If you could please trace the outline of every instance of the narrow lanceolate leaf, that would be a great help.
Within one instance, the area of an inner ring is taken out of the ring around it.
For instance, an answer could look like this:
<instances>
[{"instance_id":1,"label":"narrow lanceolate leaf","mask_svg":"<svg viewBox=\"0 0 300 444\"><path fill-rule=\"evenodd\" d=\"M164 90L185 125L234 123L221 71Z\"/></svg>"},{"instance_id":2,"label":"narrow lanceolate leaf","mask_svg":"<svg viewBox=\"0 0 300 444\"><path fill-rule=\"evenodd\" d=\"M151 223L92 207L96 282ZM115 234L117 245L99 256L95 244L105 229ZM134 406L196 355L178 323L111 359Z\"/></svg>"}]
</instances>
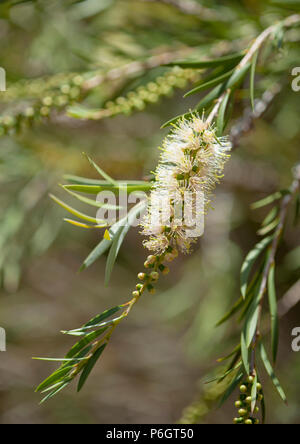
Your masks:
<instances>
[{"instance_id":1,"label":"narrow lanceolate leaf","mask_svg":"<svg viewBox=\"0 0 300 444\"><path fill-rule=\"evenodd\" d=\"M107 225L106 223L95 225L90 225L73 220L68 218L64 218L64 221L72 225L76 226L80 228L89 229L98 229L106 227Z\"/></svg>"},{"instance_id":2,"label":"narrow lanceolate leaf","mask_svg":"<svg viewBox=\"0 0 300 444\"><path fill-rule=\"evenodd\" d=\"M259 315L259 306L261 298L259 286L256 293L256 294L251 303L249 307L249 309L246 316L243 330L244 334L245 347L249 348L254 337L257 326Z\"/></svg>"},{"instance_id":3,"label":"narrow lanceolate leaf","mask_svg":"<svg viewBox=\"0 0 300 444\"><path fill-rule=\"evenodd\" d=\"M249 252L242 266L241 271L241 292L244 299L246 296L248 284L248 280L254 264L258 258L265 248L269 245L273 238L273 236L268 236L260 242L259 243L255 245L254 249Z\"/></svg>"},{"instance_id":4,"label":"narrow lanceolate leaf","mask_svg":"<svg viewBox=\"0 0 300 444\"><path fill-rule=\"evenodd\" d=\"M109 281L115 262L122 244L126 235L131 227L132 223L139 213L141 213L145 207L146 203L143 201L132 208L124 219L124 223L119 227L114 237L110 251L107 260L105 274L105 284L107 285Z\"/></svg>"},{"instance_id":5,"label":"narrow lanceolate leaf","mask_svg":"<svg viewBox=\"0 0 300 444\"><path fill-rule=\"evenodd\" d=\"M70 334L78 332L82 333L88 330L89 329L101 326L106 326L104 325L103 324L103 320L104 321L111 317L118 312L119 312L122 307L121 305L120 305L107 310L93 318L81 327L80 328L67 331L66 331L62 333L69 334Z\"/></svg>"},{"instance_id":6,"label":"narrow lanceolate leaf","mask_svg":"<svg viewBox=\"0 0 300 444\"><path fill-rule=\"evenodd\" d=\"M243 372L238 372L234 377L232 381L222 397L219 404L219 407L221 407L224 403L230 396L243 378Z\"/></svg>"},{"instance_id":7,"label":"narrow lanceolate leaf","mask_svg":"<svg viewBox=\"0 0 300 444\"><path fill-rule=\"evenodd\" d=\"M275 264L273 263L270 269L268 280L268 295L270 311L271 319L271 336L272 350L273 362L276 362L278 348L279 336L279 323L278 319L277 300L276 294L275 277Z\"/></svg>"},{"instance_id":8,"label":"narrow lanceolate leaf","mask_svg":"<svg viewBox=\"0 0 300 444\"><path fill-rule=\"evenodd\" d=\"M205 381L205 384L209 384L213 382L218 382L218 383L222 382L225 378L235 370L239 368L241 368L240 367L242 363L240 361L236 366L228 370L223 374L220 376L218 376L207 381Z\"/></svg>"},{"instance_id":9,"label":"narrow lanceolate leaf","mask_svg":"<svg viewBox=\"0 0 300 444\"><path fill-rule=\"evenodd\" d=\"M251 66L250 83L250 94L252 109L254 112L255 102L255 74L258 56L258 51L257 51L254 56L252 60Z\"/></svg>"},{"instance_id":10,"label":"narrow lanceolate leaf","mask_svg":"<svg viewBox=\"0 0 300 444\"><path fill-rule=\"evenodd\" d=\"M85 153L83 153L84 157L85 155L91 165L95 168L99 175L109 183L113 185L117 185L117 181L116 181L112 178L103 170Z\"/></svg>"},{"instance_id":11,"label":"narrow lanceolate leaf","mask_svg":"<svg viewBox=\"0 0 300 444\"><path fill-rule=\"evenodd\" d=\"M250 68L251 64L249 63L247 64L241 68L238 67L233 73L231 77L229 79L226 84L226 88L233 88L237 87L244 78Z\"/></svg>"},{"instance_id":12,"label":"narrow lanceolate leaf","mask_svg":"<svg viewBox=\"0 0 300 444\"><path fill-rule=\"evenodd\" d=\"M89 344L96 339L97 339L106 331L108 327L103 327L103 328L87 334L78 342L72 347L65 357L66 358L70 358L74 357L83 349Z\"/></svg>"},{"instance_id":13,"label":"narrow lanceolate leaf","mask_svg":"<svg viewBox=\"0 0 300 444\"><path fill-rule=\"evenodd\" d=\"M165 66L179 66L183 68L196 68L194 69L210 68L223 65L230 64L234 62L238 62L242 59L245 54L244 50L243 52L236 53L210 60L202 60L198 61L190 60L177 61L170 63L169 63Z\"/></svg>"},{"instance_id":14,"label":"narrow lanceolate leaf","mask_svg":"<svg viewBox=\"0 0 300 444\"><path fill-rule=\"evenodd\" d=\"M71 184L84 185L97 185L99 186L108 185L106 180L101 180L86 178L80 176L70 175L67 174L62 177ZM117 181L118 185L120 183L130 185L142 185L150 183L148 182L137 180L125 180L123 181Z\"/></svg>"},{"instance_id":15,"label":"narrow lanceolate leaf","mask_svg":"<svg viewBox=\"0 0 300 444\"><path fill-rule=\"evenodd\" d=\"M121 190L125 191L129 194L133 192L140 191L148 191L152 188L153 184L150 182L146 182L139 184L131 184L127 185L126 183L118 182L117 186L108 183L101 185L85 185L75 184L65 185L64 188L72 191L85 193L88 194L97 194L103 191L111 191L117 193Z\"/></svg>"},{"instance_id":16,"label":"narrow lanceolate leaf","mask_svg":"<svg viewBox=\"0 0 300 444\"><path fill-rule=\"evenodd\" d=\"M66 204L62 201L53 195L51 194L50 193L50 197L59 205L70 213L77 217L86 221L91 222L98 225L101 222L105 223L103 222L105 221L100 221L93 217L92 217L80 212Z\"/></svg>"},{"instance_id":17,"label":"narrow lanceolate leaf","mask_svg":"<svg viewBox=\"0 0 300 444\"><path fill-rule=\"evenodd\" d=\"M65 379L66 376L70 373L73 368L73 366L66 366L68 367L60 368L53 373L36 388L36 392L37 392L41 391L50 386Z\"/></svg>"},{"instance_id":18,"label":"narrow lanceolate leaf","mask_svg":"<svg viewBox=\"0 0 300 444\"><path fill-rule=\"evenodd\" d=\"M219 111L217 119L217 136L220 137L221 137L224 131L225 127L225 115L227 107L231 92L229 89L226 93L226 94L222 101Z\"/></svg>"},{"instance_id":19,"label":"narrow lanceolate leaf","mask_svg":"<svg viewBox=\"0 0 300 444\"><path fill-rule=\"evenodd\" d=\"M281 386L279 381L275 374L272 366L269 360L265 349L262 343L260 343L259 346L260 355L266 370L272 380L273 383L276 388L278 393L282 399L286 404L287 400L287 399L284 391Z\"/></svg>"},{"instance_id":20,"label":"narrow lanceolate leaf","mask_svg":"<svg viewBox=\"0 0 300 444\"><path fill-rule=\"evenodd\" d=\"M95 207L99 208L108 209L108 210L111 209L115 210L116 209L120 209L121 207L116 205L104 204L103 203L98 201L79 194L72 191L65 186L62 186L64 190L68 192L71 195L82 202Z\"/></svg>"},{"instance_id":21,"label":"narrow lanceolate leaf","mask_svg":"<svg viewBox=\"0 0 300 444\"><path fill-rule=\"evenodd\" d=\"M280 199L284 196L291 193L290 192L289 190L282 190L267 196L267 197L252 204L251 207L252 209L256 209L261 208L270 204Z\"/></svg>"},{"instance_id":22,"label":"narrow lanceolate leaf","mask_svg":"<svg viewBox=\"0 0 300 444\"><path fill-rule=\"evenodd\" d=\"M93 368L97 362L105 348L107 344L102 344L99 348L93 355L89 360L82 372L78 383L77 391L79 392L82 388L86 381Z\"/></svg>"},{"instance_id":23,"label":"narrow lanceolate leaf","mask_svg":"<svg viewBox=\"0 0 300 444\"><path fill-rule=\"evenodd\" d=\"M262 227L268 226L271 222L273 222L276 217L277 216L279 211L278 206L274 206L276 207L272 208L265 218L262 223Z\"/></svg>"},{"instance_id":24,"label":"narrow lanceolate leaf","mask_svg":"<svg viewBox=\"0 0 300 444\"><path fill-rule=\"evenodd\" d=\"M246 342L245 335L244 331L242 331L241 336L241 351L242 361L246 372L249 376L250 371L249 358L249 351Z\"/></svg>"},{"instance_id":25,"label":"narrow lanceolate leaf","mask_svg":"<svg viewBox=\"0 0 300 444\"><path fill-rule=\"evenodd\" d=\"M255 373L255 375L251 391L251 413L253 414L256 405L257 391L257 381L258 383L257 373Z\"/></svg>"},{"instance_id":26,"label":"narrow lanceolate leaf","mask_svg":"<svg viewBox=\"0 0 300 444\"><path fill-rule=\"evenodd\" d=\"M265 235L270 233L271 232L278 226L279 220L277 217L275 220L274 220L269 224L263 227L257 231L257 234L261 236L265 236Z\"/></svg>"},{"instance_id":27,"label":"narrow lanceolate leaf","mask_svg":"<svg viewBox=\"0 0 300 444\"><path fill-rule=\"evenodd\" d=\"M215 87L217 85L224 83L224 81L231 77L233 70L232 70L228 72L211 80L208 82L206 82L194 88L184 95L184 97L187 97L196 93L198 93L207 89Z\"/></svg>"},{"instance_id":28,"label":"narrow lanceolate leaf","mask_svg":"<svg viewBox=\"0 0 300 444\"><path fill-rule=\"evenodd\" d=\"M42 404L50 399L56 395L61 391L68 385L70 381L65 381L67 382L62 382L62 383L57 385L57 387L41 400L40 404Z\"/></svg>"}]
</instances>

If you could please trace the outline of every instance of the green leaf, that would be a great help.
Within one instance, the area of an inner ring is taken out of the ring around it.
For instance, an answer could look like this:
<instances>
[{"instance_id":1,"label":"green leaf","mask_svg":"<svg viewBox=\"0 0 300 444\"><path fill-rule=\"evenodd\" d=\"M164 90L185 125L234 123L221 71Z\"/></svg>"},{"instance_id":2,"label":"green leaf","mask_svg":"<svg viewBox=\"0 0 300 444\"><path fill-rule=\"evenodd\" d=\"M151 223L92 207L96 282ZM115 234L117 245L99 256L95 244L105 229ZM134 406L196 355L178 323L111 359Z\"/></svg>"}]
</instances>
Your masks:
<instances>
[{"instance_id":1,"label":"green leaf","mask_svg":"<svg viewBox=\"0 0 300 444\"><path fill-rule=\"evenodd\" d=\"M207 381L205 381L205 384L209 384L213 382L218 382L218 383L223 381L227 376L235 370L236 370L240 367L242 363L240 362L234 367L226 371L223 375L219 376L218 376Z\"/></svg>"},{"instance_id":2,"label":"green leaf","mask_svg":"<svg viewBox=\"0 0 300 444\"><path fill-rule=\"evenodd\" d=\"M62 381L70 372L73 368L73 366L66 366L68 367L60 368L53 373L47 378L36 388L36 392L42 391L44 389L55 383Z\"/></svg>"},{"instance_id":3,"label":"green leaf","mask_svg":"<svg viewBox=\"0 0 300 444\"><path fill-rule=\"evenodd\" d=\"M117 193L121 190L125 191L129 194L136 191L148 191L153 187L153 183L144 182L143 184L133 184L127 186L125 182L124 183L118 182L118 185L112 185L107 183L102 185L84 185L76 184L64 185L64 188L72 191L85 193L88 194L97 194L104 190L108 191L112 191Z\"/></svg>"},{"instance_id":4,"label":"green leaf","mask_svg":"<svg viewBox=\"0 0 300 444\"><path fill-rule=\"evenodd\" d=\"M69 176L68 174L63 176L63 178L72 184L83 185L97 185L101 186L104 185L108 185L106 180L101 180L86 178L80 176L70 175ZM149 182L136 180L123 180L121 181L117 181L117 183L125 184L130 185L144 185L149 184Z\"/></svg>"},{"instance_id":5,"label":"green leaf","mask_svg":"<svg viewBox=\"0 0 300 444\"><path fill-rule=\"evenodd\" d=\"M124 223L119 227L113 239L112 243L107 260L105 274L105 285L107 285L109 281L114 265L120 249L125 237L129 230L131 226L132 222L136 217L145 207L145 202L141 202L132 208L124 219Z\"/></svg>"},{"instance_id":6,"label":"green leaf","mask_svg":"<svg viewBox=\"0 0 300 444\"><path fill-rule=\"evenodd\" d=\"M243 330L244 334L245 344L247 348L249 348L254 337L257 326L259 315L259 306L261 298L260 291L260 285L257 290L257 292L250 305L246 317Z\"/></svg>"},{"instance_id":7,"label":"green leaf","mask_svg":"<svg viewBox=\"0 0 300 444\"><path fill-rule=\"evenodd\" d=\"M249 358L249 353L248 348L246 342L245 335L244 331L242 331L241 336L241 354L244 367L247 374L249 375L250 371Z\"/></svg>"},{"instance_id":8,"label":"green leaf","mask_svg":"<svg viewBox=\"0 0 300 444\"><path fill-rule=\"evenodd\" d=\"M99 167L86 153L83 153L83 154L87 159L89 162L96 170L101 177L111 184L117 186L117 181L116 181L112 178Z\"/></svg>"},{"instance_id":9,"label":"green leaf","mask_svg":"<svg viewBox=\"0 0 300 444\"><path fill-rule=\"evenodd\" d=\"M262 223L262 227L268 226L271 222L273 222L277 215L279 210L277 206L273 207L275 208L272 208L265 218Z\"/></svg>"},{"instance_id":10,"label":"green leaf","mask_svg":"<svg viewBox=\"0 0 300 444\"><path fill-rule=\"evenodd\" d=\"M243 79L247 73L250 68L251 64L252 63L249 63L247 64L241 68L237 67L237 68L233 73L226 84L226 88L230 88L237 87L239 84Z\"/></svg>"},{"instance_id":11,"label":"green leaf","mask_svg":"<svg viewBox=\"0 0 300 444\"><path fill-rule=\"evenodd\" d=\"M81 327L77 329L62 332L68 334L72 334L77 332L82 333L91 328L100 327L98 326L104 327L103 322L105 320L112 316L119 311L123 307L120 305L118 306L117 306L107 310L93 318Z\"/></svg>"},{"instance_id":12,"label":"green leaf","mask_svg":"<svg viewBox=\"0 0 300 444\"><path fill-rule=\"evenodd\" d=\"M222 136L225 126L225 115L228 103L231 93L231 92L229 89L226 93L225 97L224 97L220 106L220 107L217 119L217 136L220 137Z\"/></svg>"},{"instance_id":13,"label":"green leaf","mask_svg":"<svg viewBox=\"0 0 300 444\"><path fill-rule=\"evenodd\" d=\"M119 209L122 207L115 205L104 204L96 200L91 199L76 193L72 191L65 186L62 186L64 190L68 192L71 195L82 202L87 204L98 208L108 209Z\"/></svg>"},{"instance_id":14,"label":"green leaf","mask_svg":"<svg viewBox=\"0 0 300 444\"><path fill-rule=\"evenodd\" d=\"M221 363L222 362L228 359L234 355L238 352L240 356L240 351L241 347L240 344L238 344L233 351L229 354L221 358L217 359L217 362Z\"/></svg>"},{"instance_id":15,"label":"green leaf","mask_svg":"<svg viewBox=\"0 0 300 444\"><path fill-rule=\"evenodd\" d=\"M271 222L270 224L263 227L257 231L257 234L261 236L265 236L265 235L270 233L271 232L278 226L279 220L277 217L276 219Z\"/></svg>"},{"instance_id":16,"label":"green leaf","mask_svg":"<svg viewBox=\"0 0 300 444\"><path fill-rule=\"evenodd\" d=\"M56 395L66 387L70 382L71 381L65 381L67 382L63 382L59 385L58 385L56 389L51 392L45 397L41 400L40 404L42 404Z\"/></svg>"},{"instance_id":17,"label":"green leaf","mask_svg":"<svg viewBox=\"0 0 300 444\"><path fill-rule=\"evenodd\" d=\"M270 269L268 280L268 297L270 310L271 320L271 335L272 351L273 361L275 364L277 355L279 338L279 324L278 320L277 299L276 295L275 276L275 263L273 263Z\"/></svg>"},{"instance_id":18,"label":"green leaf","mask_svg":"<svg viewBox=\"0 0 300 444\"><path fill-rule=\"evenodd\" d=\"M169 63L165 66L179 66L183 68L193 68L197 69L204 68L210 68L222 65L225 65L229 63L236 62L238 63L243 57L245 54L244 50L243 52L236 53L214 59L201 61L186 60Z\"/></svg>"},{"instance_id":19,"label":"green leaf","mask_svg":"<svg viewBox=\"0 0 300 444\"><path fill-rule=\"evenodd\" d=\"M255 373L254 380L252 385L251 394L251 413L253 414L256 405L257 391L257 384L258 380L257 377L257 373Z\"/></svg>"},{"instance_id":20,"label":"green leaf","mask_svg":"<svg viewBox=\"0 0 300 444\"><path fill-rule=\"evenodd\" d=\"M262 241L255 245L254 249L251 250L246 257L241 269L241 279L240 277L241 285L241 292L244 299L245 299L247 291L249 275L250 275L252 268L254 264L260 255L263 251L270 243L273 239L273 236L269 236L262 240Z\"/></svg>"},{"instance_id":21,"label":"green leaf","mask_svg":"<svg viewBox=\"0 0 300 444\"><path fill-rule=\"evenodd\" d=\"M224 403L230 396L243 378L243 372L238 372L235 376L227 389L221 399L219 405L220 408Z\"/></svg>"},{"instance_id":22,"label":"green leaf","mask_svg":"<svg viewBox=\"0 0 300 444\"><path fill-rule=\"evenodd\" d=\"M87 334L79 341L72 347L65 357L66 358L70 358L75 357L78 352L79 352L89 344L96 339L97 339L106 331L108 327L107 326L93 332Z\"/></svg>"},{"instance_id":23,"label":"green leaf","mask_svg":"<svg viewBox=\"0 0 300 444\"><path fill-rule=\"evenodd\" d=\"M184 97L187 97L194 94L213 87L222 83L230 77L232 76L233 70L232 70L228 72L207 82L196 87L191 90L184 95Z\"/></svg>"},{"instance_id":24,"label":"green leaf","mask_svg":"<svg viewBox=\"0 0 300 444\"><path fill-rule=\"evenodd\" d=\"M250 94L252 109L254 112L255 102L255 74L258 57L259 52L257 51L254 56L252 60L251 66L250 81Z\"/></svg>"},{"instance_id":25,"label":"green leaf","mask_svg":"<svg viewBox=\"0 0 300 444\"><path fill-rule=\"evenodd\" d=\"M256 209L261 208L270 204L277 200L281 199L284 196L291 193L290 192L289 190L282 190L268 196L267 197L252 204L251 207L252 209Z\"/></svg>"},{"instance_id":26,"label":"green leaf","mask_svg":"<svg viewBox=\"0 0 300 444\"><path fill-rule=\"evenodd\" d=\"M260 355L266 370L272 380L273 383L279 395L286 404L287 400L287 399L284 391L281 386L279 381L275 374L272 366L269 360L265 349L262 343L260 343L259 346Z\"/></svg>"},{"instance_id":27,"label":"green leaf","mask_svg":"<svg viewBox=\"0 0 300 444\"><path fill-rule=\"evenodd\" d=\"M205 96L204 97L196 106L195 110L199 112L208 107L222 94L225 89L224 83L216 87Z\"/></svg>"},{"instance_id":28,"label":"green leaf","mask_svg":"<svg viewBox=\"0 0 300 444\"><path fill-rule=\"evenodd\" d=\"M78 384L77 391L79 392L82 388L86 381L93 368L97 362L105 348L107 344L102 344L99 348L93 355L89 360L87 364L84 368L81 374Z\"/></svg>"},{"instance_id":29,"label":"green leaf","mask_svg":"<svg viewBox=\"0 0 300 444\"><path fill-rule=\"evenodd\" d=\"M66 204L55 196L51 194L50 193L50 197L59 205L70 213L81 219L94 223L97 225L101 222L105 223L103 222L105 221L100 221L93 217L92 217L80 212Z\"/></svg>"}]
</instances>

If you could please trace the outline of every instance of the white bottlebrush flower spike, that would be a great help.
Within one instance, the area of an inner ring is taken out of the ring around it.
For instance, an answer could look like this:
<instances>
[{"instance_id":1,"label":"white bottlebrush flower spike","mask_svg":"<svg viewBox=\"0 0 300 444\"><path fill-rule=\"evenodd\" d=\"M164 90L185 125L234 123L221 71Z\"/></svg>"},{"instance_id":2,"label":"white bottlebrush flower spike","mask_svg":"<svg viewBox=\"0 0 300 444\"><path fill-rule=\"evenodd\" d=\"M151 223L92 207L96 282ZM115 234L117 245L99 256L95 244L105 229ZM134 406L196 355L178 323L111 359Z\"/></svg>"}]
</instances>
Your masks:
<instances>
[{"instance_id":1,"label":"white bottlebrush flower spike","mask_svg":"<svg viewBox=\"0 0 300 444\"><path fill-rule=\"evenodd\" d=\"M232 149L228 137L217 137L215 127L207 122L197 114L194 114L190 120L182 119L175 125L170 133L164 140L159 164L155 173L155 183L150 194L147 213L142 222L142 233L150 238L144 242L144 246L157 254L162 254L170 247L179 249L184 252L189 252L192 243L202 234L192 228L207 212L210 202L210 195L222 176L225 163L230 157L228 153Z\"/></svg>"}]
</instances>

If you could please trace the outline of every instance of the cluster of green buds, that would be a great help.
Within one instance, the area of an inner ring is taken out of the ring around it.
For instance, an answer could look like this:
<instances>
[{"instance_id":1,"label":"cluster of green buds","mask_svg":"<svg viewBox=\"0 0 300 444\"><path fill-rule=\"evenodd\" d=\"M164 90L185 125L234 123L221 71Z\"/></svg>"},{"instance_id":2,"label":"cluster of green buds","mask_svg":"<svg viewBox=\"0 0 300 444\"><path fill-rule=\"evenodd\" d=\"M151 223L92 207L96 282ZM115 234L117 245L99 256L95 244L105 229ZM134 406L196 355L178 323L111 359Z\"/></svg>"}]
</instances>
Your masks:
<instances>
[{"instance_id":1,"label":"cluster of green buds","mask_svg":"<svg viewBox=\"0 0 300 444\"><path fill-rule=\"evenodd\" d=\"M259 413L259 408L256 404L253 411L251 411L252 397L251 392L252 394L252 387L255 380L254 376L248 376L247 381L242 383L240 386L240 395L239 400L235 401L235 406L238 410L239 417L234 418L234 424L259 424L259 419L254 416L254 415ZM261 383L257 382L256 387L257 391L256 398L256 403L262 402L263 398L262 389Z\"/></svg>"},{"instance_id":2,"label":"cluster of green buds","mask_svg":"<svg viewBox=\"0 0 300 444\"><path fill-rule=\"evenodd\" d=\"M182 89L186 87L187 83L191 81L196 81L198 78L198 73L191 69L184 69L176 67L143 86L139 86L135 91L131 91L125 96L119 97L114 101L108 101L104 109L99 112L99 118L111 117L120 114L130 115L135 110L140 111L144 109L148 103L156 103L163 96L171 96L175 88Z\"/></svg>"},{"instance_id":3,"label":"cluster of green buds","mask_svg":"<svg viewBox=\"0 0 300 444\"><path fill-rule=\"evenodd\" d=\"M172 247L169 247L166 252L161 255L149 255L144 263L144 266L147 271L138 273L138 278L140 282L136 285L136 289L132 293L133 297L137 298L146 290L148 290L150 294L155 294L155 290L154 285L159 280L160 274L167 275L170 271L169 267L164 264L164 262L172 262L178 255L178 250Z\"/></svg>"},{"instance_id":4,"label":"cluster of green buds","mask_svg":"<svg viewBox=\"0 0 300 444\"><path fill-rule=\"evenodd\" d=\"M30 127L34 121L38 121L48 117L52 111L59 111L72 104L78 100L81 94L81 86L84 80L82 76L78 75L74 75L74 76L58 86L56 85L51 89L41 90L39 98L37 91L34 89L31 94L29 89L27 98L24 98L24 104L18 109L9 114L5 114L0 117L0 136L13 133L18 132L24 127Z\"/></svg>"}]
</instances>

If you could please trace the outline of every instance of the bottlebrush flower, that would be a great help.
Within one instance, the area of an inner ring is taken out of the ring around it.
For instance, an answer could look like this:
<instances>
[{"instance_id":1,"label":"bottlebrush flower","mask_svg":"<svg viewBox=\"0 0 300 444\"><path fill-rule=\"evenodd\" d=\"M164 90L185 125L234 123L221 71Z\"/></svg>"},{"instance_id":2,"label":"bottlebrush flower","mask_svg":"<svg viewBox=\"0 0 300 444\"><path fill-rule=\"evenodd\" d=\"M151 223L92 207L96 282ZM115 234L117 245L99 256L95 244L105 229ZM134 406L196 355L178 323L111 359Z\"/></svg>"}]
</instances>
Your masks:
<instances>
[{"instance_id":1,"label":"bottlebrush flower","mask_svg":"<svg viewBox=\"0 0 300 444\"><path fill-rule=\"evenodd\" d=\"M190 120L182 118L165 139L163 143L160 161L155 173L155 182L149 197L147 213L141 224L143 235L149 236L148 240L144 241L144 246L156 254L162 254L170 247L179 249L183 252L189 252L192 243L194 243L199 235L197 231L191 230L191 222L197 225L197 220L205 215L210 205L210 197L213 190L222 177L224 166L230 156L228 152L232 149L228 137L217 137L215 127L207 122L197 114L194 114ZM202 205L198 206L201 200Z\"/></svg>"}]
</instances>

